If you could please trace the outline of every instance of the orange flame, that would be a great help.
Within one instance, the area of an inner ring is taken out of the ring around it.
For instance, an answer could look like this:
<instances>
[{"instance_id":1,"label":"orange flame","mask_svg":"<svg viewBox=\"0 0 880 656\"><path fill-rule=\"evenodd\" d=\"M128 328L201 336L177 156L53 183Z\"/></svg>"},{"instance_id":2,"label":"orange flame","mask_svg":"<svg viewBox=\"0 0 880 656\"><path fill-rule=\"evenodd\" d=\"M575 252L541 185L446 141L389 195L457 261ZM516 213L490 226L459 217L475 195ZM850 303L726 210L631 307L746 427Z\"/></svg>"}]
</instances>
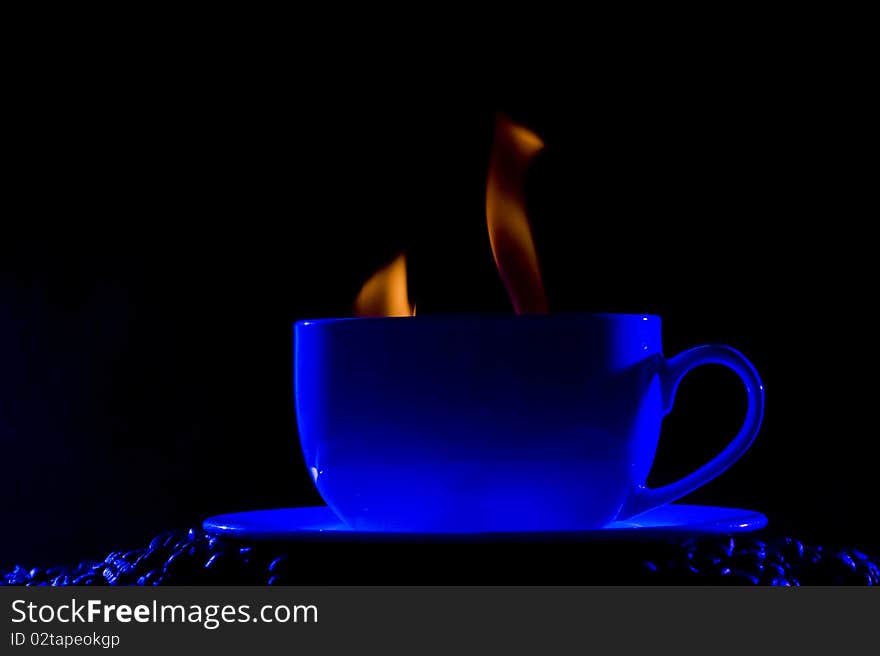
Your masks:
<instances>
[{"instance_id":1,"label":"orange flame","mask_svg":"<svg viewBox=\"0 0 880 656\"><path fill-rule=\"evenodd\" d=\"M524 181L527 168L532 159L545 145L535 133L500 114L496 118L495 131L486 189L486 211L489 236L495 262L517 314L528 313L548 313L548 306L535 248L525 209Z\"/></svg>"},{"instance_id":2,"label":"orange flame","mask_svg":"<svg viewBox=\"0 0 880 656\"><path fill-rule=\"evenodd\" d=\"M408 298L405 254L401 253L391 262L377 271L365 282L356 298L354 305L354 312L356 316L365 317L390 316L411 316L415 314L415 306L411 307Z\"/></svg>"}]
</instances>

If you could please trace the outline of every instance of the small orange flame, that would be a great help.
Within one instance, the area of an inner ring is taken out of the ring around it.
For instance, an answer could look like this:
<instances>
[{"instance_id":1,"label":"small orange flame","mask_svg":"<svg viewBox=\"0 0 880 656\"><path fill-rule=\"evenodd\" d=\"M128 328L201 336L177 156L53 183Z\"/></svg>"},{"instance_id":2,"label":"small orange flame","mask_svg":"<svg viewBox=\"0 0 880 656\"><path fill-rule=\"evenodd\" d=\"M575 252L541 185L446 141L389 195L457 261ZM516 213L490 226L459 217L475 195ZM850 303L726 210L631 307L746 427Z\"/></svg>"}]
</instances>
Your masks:
<instances>
[{"instance_id":1,"label":"small orange flame","mask_svg":"<svg viewBox=\"0 0 880 656\"><path fill-rule=\"evenodd\" d=\"M496 118L495 131L486 189L486 214L490 241L496 265L517 314L530 313L548 313L548 306L535 248L525 209L524 180L527 167L544 145L541 139L534 133L500 114Z\"/></svg>"},{"instance_id":2,"label":"small orange flame","mask_svg":"<svg viewBox=\"0 0 880 656\"><path fill-rule=\"evenodd\" d=\"M370 317L414 316L416 307L411 307L408 299L406 265L406 259L405 254L401 253L391 262L377 271L365 282L356 298L354 305L355 316Z\"/></svg>"}]
</instances>

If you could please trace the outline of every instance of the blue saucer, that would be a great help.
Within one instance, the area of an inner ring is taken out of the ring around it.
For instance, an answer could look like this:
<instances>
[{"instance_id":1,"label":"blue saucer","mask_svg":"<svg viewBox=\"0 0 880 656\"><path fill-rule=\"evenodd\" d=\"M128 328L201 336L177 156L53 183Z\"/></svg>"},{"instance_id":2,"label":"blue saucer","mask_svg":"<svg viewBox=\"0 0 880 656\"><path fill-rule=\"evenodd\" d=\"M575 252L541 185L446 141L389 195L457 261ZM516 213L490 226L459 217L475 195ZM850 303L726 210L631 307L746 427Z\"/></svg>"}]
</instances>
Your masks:
<instances>
[{"instance_id":1,"label":"blue saucer","mask_svg":"<svg viewBox=\"0 0 880 656\"><path fill-rule=\"evenodd\" d=\"M669 504L624 521L614 522L601 529L590 530L488 533L408 533L352 530L327 507L321 506L252 511L215 516L205 520L202 526L207 533L218 537L248 540L360 542L367 541L387 541L391 542L412 541L452 541L456 542L515 541L596 540L628 538L652 540L687 535L720 535L755 531L766 526L767 518L759 512L734 508L677 504Z\"/></svg>"}]
</instances>

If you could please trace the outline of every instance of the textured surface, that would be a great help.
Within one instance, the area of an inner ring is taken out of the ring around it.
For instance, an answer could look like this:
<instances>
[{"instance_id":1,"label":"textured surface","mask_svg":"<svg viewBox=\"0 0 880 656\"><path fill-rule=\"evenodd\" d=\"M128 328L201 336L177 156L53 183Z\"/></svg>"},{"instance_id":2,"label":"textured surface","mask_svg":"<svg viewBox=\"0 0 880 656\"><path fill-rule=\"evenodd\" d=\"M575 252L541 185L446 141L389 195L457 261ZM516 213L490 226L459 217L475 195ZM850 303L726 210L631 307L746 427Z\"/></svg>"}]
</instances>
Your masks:
<instances>
[{"instance_id":1,"label":"textured surface","mask_svg":"<svg viewBox=\"0 0 880 656\"><path fill-rule=\"evenodd\" d=\"M163 532L142 548L111 552L104 560L85 561L74 567L31 568L19 565L1 575L0 585L58 586L75 585L203 585L226 584L255 585L383 584L487 584L492 583L754 585L880 585L878 558L855 549L832 549L802 542L790 537L766 539L754 535L654 542L609 540L589 543L460 545L431 543L402 545L239 542L217 540L196 529Z\"/></svg>"}]
</instances>

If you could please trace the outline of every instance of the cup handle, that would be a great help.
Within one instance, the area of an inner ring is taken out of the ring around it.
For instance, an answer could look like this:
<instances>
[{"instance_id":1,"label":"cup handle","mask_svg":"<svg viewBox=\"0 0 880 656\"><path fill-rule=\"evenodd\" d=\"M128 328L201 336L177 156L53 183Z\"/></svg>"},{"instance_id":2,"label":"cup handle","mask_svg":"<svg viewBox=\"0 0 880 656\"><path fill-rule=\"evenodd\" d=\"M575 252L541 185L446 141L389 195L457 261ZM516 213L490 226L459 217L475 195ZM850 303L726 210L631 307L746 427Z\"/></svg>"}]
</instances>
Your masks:
<instances>
[{"instance_id":1,"label":"cup handle","mask_svg":"<svg viewBox=\"0 0 880 656\"><path fill-rule=\"evenodd\" d=\"M764 409L764 389L757 371L748 359L738 351L725 345L704 345L687 350L672 358L661 362L659 374L664 416L671 410L678 385L686 374L696 367L707 364L721 364L732 370L741 378L748 396L748 405L745 420L739 432L721 453L697 470L675 482L658 488L639 486L624 504L617 519L625 519L678 499L715 478L739 459L751 446L760 428Z\"/></svg>"}]
</instances>

